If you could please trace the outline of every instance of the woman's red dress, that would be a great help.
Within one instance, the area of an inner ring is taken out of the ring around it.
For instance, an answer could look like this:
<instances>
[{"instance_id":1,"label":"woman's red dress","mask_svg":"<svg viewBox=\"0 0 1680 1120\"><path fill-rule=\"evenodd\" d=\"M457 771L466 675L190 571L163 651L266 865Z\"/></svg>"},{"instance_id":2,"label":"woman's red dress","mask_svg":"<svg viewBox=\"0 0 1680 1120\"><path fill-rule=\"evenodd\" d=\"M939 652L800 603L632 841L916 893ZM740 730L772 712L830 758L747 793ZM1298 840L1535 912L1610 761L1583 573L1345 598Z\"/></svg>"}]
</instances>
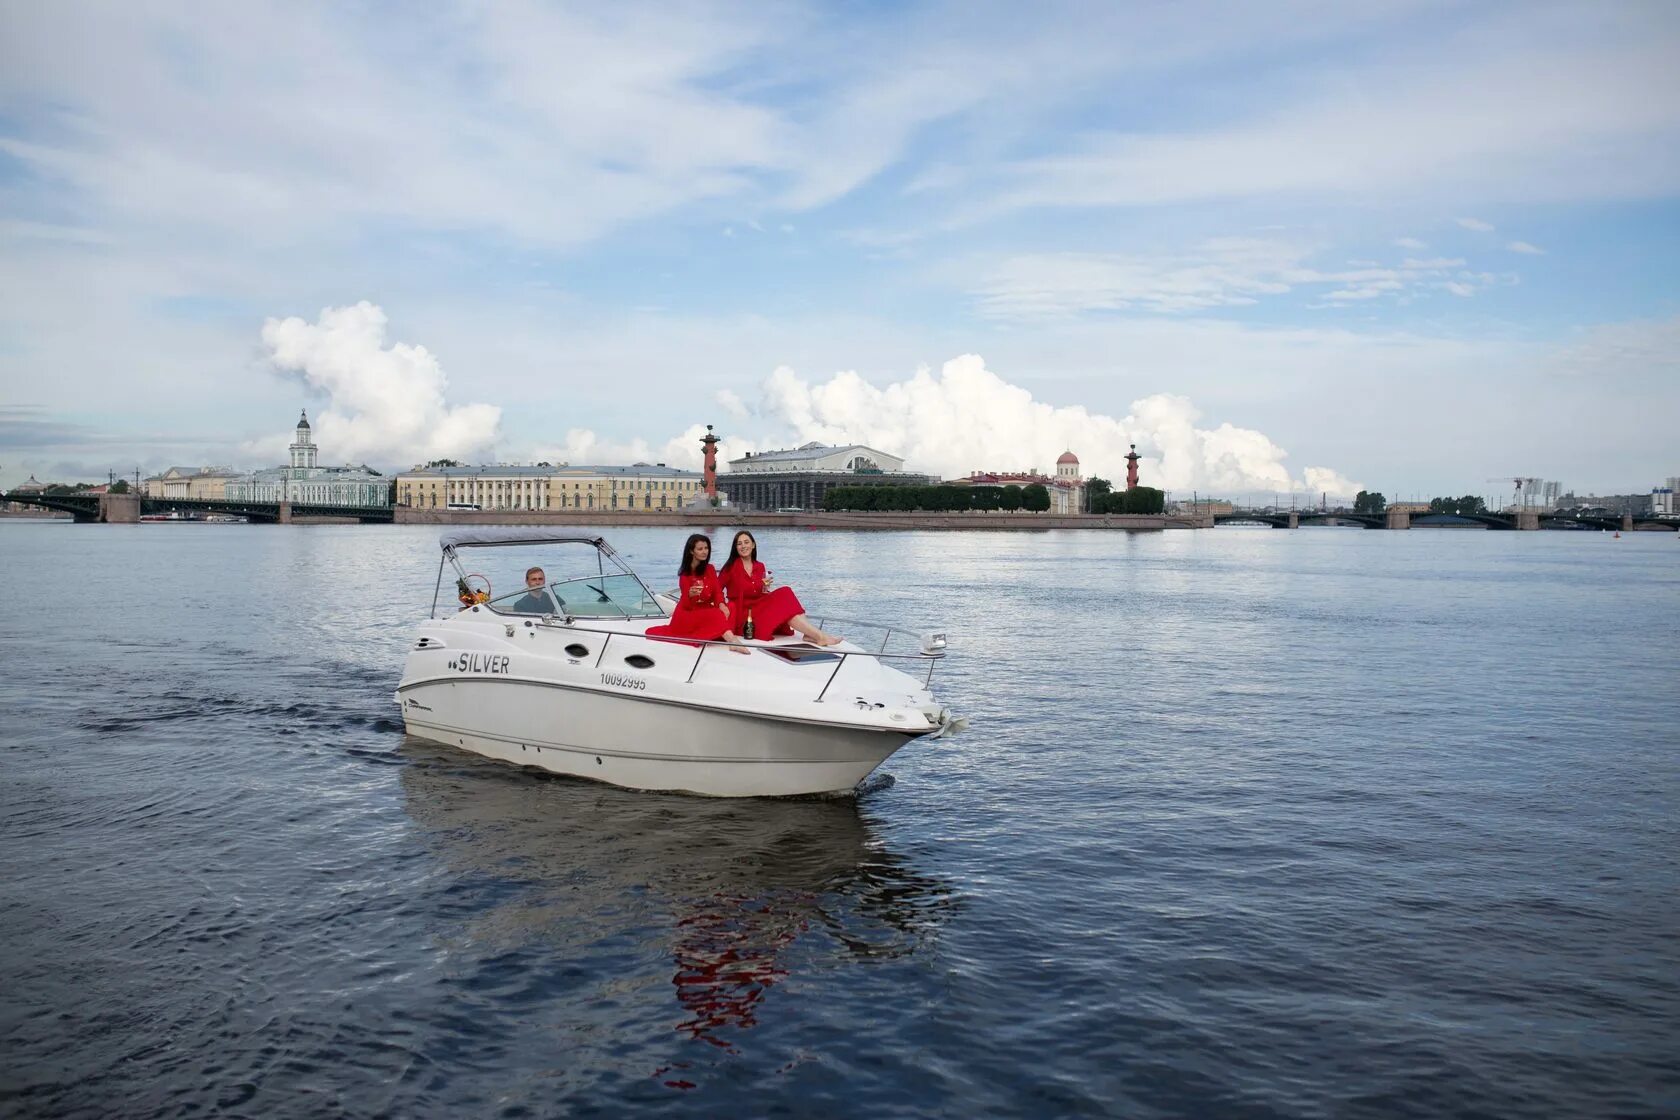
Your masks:
<instances>
[{"instance_id":1,"label":"woman's red dress","mask_svg":"<svg viewBox=\"0 0 1680 1120\"><path fill-rule=\"evenodd\" d=\"M708 564L701 576L683 575L679 578L680 597L668 623L651 627L646 632L649 637L689 638L708 641L720 639L731 628L729 616L724 613L722 591L716 569Z\"/></svg>"},{"instance_id":2,"label":"woman's red dress","mask_svg":"<svg viewBox=\"0 0 1680 1120\"><path fill-rule=\"evenodd\" d=\"M743 635L747 615L750 610L756 639L794 633L787 622L805 610L790 587L780 586L765 593L764 584L767 569L762 562L737 561L729 567L722 586L729 599L731 625L737 635Z\"/></svg>"}]
</instances>

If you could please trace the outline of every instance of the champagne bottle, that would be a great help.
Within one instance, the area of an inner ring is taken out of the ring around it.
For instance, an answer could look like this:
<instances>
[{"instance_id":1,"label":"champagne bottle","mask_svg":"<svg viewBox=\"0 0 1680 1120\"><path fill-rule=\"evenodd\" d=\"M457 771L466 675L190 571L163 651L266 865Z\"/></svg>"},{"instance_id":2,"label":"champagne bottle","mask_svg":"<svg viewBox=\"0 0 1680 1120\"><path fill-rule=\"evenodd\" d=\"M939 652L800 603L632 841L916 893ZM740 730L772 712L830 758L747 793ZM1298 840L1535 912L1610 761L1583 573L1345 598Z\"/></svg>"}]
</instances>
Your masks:
<instances>
[{"instance_id":1,"label":"champagne bottle","mask_svg":"<svg viewBox=\"0 0 1680 1120\"><path fill-rule=\"evenodd\" d=\"M742 637L747 640L754 640L756 635L750 607L747 612Z\"/></svg>"}]
</instances>

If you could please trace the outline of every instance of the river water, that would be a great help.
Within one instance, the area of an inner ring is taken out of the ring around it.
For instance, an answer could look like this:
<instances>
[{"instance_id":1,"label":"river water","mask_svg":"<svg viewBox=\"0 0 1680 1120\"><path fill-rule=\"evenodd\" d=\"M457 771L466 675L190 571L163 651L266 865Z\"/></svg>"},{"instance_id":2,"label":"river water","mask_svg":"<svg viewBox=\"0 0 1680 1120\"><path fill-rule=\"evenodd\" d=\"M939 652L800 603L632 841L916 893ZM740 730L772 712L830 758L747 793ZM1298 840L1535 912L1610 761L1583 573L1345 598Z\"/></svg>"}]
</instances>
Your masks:
<instances>
[{"instance_id":1,"label":"river water","mask_svg":"<svg viewBox=\"0 0 1680 1120\"><path fill-rule=\"evenodd\" d=\"M973 719L966 734L902 750L856 800L752 802L641 794L532 773L404 738L390 694L437 568L434 529L0 523L10 593L0 605L0 1114L25 1116L1108 1115L1135 1117L1673 1116L1680 1106L1680 545L1672 534L1214 530L1166 533L760 533L764 557L816 612L946 623L954 650L934 678L936 695ZM681 530L606 531L656 587L673 583Z\"/></svg>"}]
</instances>

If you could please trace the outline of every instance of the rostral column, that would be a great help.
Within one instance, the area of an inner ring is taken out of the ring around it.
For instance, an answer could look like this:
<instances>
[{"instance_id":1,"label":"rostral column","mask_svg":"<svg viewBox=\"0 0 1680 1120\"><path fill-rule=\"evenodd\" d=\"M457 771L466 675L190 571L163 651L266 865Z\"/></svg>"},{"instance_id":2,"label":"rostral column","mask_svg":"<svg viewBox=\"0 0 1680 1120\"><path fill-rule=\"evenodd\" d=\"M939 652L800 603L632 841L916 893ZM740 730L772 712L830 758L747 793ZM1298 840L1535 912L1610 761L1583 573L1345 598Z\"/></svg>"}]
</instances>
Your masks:
<instances>
[{"instance_id":1,"label":"rostral column","mask_svg":"<svg viewBox=\"0 0 1680 1120\"><path fill-rule=\"evenodd\" d=\"M1131 446L1130 452L1125 458L1128 463L1126 479L1126 490L1136 489L1138 485L1138 462L1141 458L1136 451L1134 442Z\"/></svg>"},{"instance_id":2,"label":"rostral column","mask_svg":"<svg viewBox=\"0 0 1680 1120\"><path fill-rule=\"evenodd\" d=\"M704 485L709 504L716 504L716 446L720 440L713 434L713 426L708 423L706 436L701 439L704 449Z\"/></svg>"}]
</instances>

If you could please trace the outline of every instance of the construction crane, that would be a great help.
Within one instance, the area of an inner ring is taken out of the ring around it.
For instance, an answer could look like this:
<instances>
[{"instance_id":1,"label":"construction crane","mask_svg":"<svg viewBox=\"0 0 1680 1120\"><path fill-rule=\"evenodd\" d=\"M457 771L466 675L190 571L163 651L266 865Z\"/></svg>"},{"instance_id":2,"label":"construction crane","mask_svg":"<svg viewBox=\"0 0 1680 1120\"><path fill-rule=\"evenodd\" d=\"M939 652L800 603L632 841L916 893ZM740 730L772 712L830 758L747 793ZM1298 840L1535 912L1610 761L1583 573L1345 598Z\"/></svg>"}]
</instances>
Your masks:
<instances>
[{"instance_id":1,"label":"construction crane","mask_svg":"<svg viewBox=\"0 0 1680 1120\"><path fill-rule=\"evenodd\" d=\"M1487 482L1510 483L1513 487L1513 508L1526 508L1542 500L1542 490L1547 491L1547 497L1555 499L1559 484L1549 483L1538 477L1508 475L1483 479Z\"/></svg>"}]
</instances>

